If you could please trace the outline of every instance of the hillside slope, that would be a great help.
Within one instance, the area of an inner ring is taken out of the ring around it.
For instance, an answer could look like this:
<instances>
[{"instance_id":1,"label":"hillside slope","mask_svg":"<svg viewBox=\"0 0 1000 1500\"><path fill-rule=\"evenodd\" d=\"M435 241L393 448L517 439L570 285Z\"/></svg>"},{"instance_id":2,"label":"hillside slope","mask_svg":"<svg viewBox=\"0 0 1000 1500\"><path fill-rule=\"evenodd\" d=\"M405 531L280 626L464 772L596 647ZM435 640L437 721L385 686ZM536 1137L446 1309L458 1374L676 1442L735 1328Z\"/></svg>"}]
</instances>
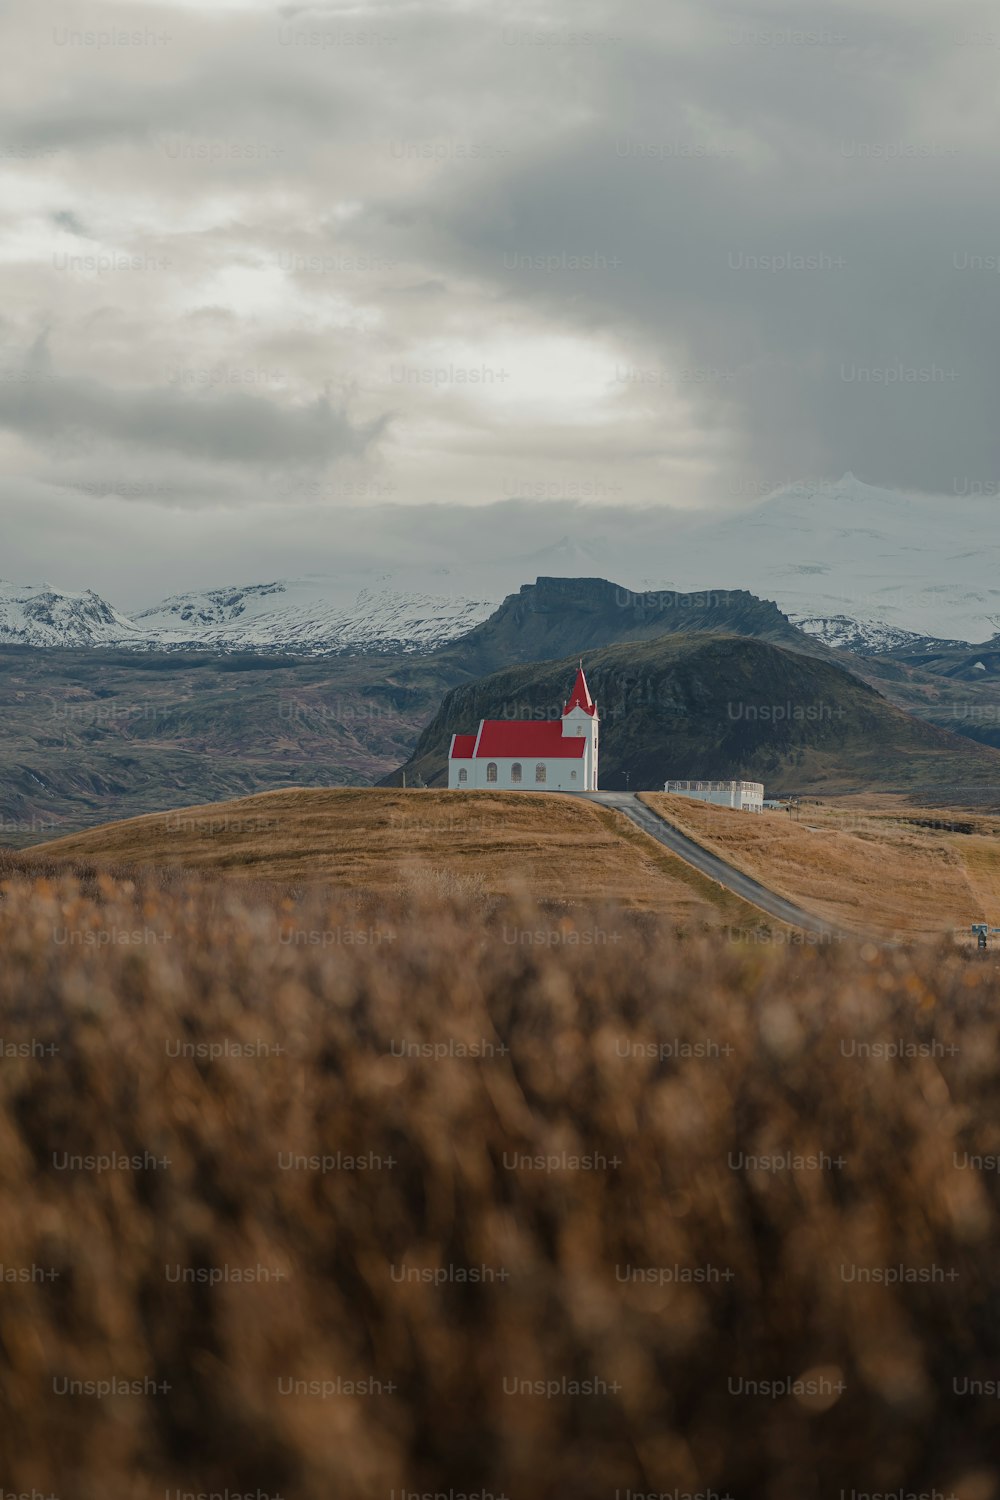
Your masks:
<instances>
[{"instance_id":1,"label":"hillside slope","mask_svg":"<svg viewBox=\"0 0 1000 1500\"><path fill-rule=\"evenodd\" d=\"M782 926L661 849L616 814L592 804L555 794L473 793L459 798L449 792L366 789L294 789L126 820L37 846L28 859L155 865L248 879L325 885L359 894L413 892L429 895L470 896L520 894L555 904L609 903L666 915L681 925L701 928L727 925L741 932Z\"/></svg>"},{"instance_id":2,"label":"hillside slope","mask_svg":"<svg viewBox=\"0 0 1000 1500\"><path fill-rule=\"evenodd\" d=\"M44 874L103 866L127 873L140 867L272 884L301 893L314 887L350 893L352 900L453 897L491 900L523 895L558 909L619 909L656 913L688 931L710 930L765 946L800 937L657 844L620 814L588 800L557 794L298 788L116 822L0 859L0 879L20 869ZM947 931L967 935L970 922L1000 918L1000 822L980 815L929 815L906 804L882 811L853 807L842 799L805 806L801 823L780 812L756 817L660 794L643 794L643 800L698 843L798 906L844 932L895 940L929 939ZM616 921L611 915L594 941L615 944Z\"/></svg>"},{"instance_id":3,"label":"hillside slope","mask_svg":"<svg viewBox=\"0 0 1000 1500\"><path fill-rule=\"evenodd\" d=\"M456 678L422 656L298 660L235 655L41 651L0 646L0 844L19 846L109 820L289 786L367 784L409 754L419 731Z\"/></svg>"},{"instance_id":4,"label":"hillside slope","mask_svg":"<svg viewBox=\"0 0 1000 1500\"><path fill-rule=\"evenodd\" d=\"M601 787L622 789L627 772L632 788L658 789L670 777L744 777L761 781L773 793L889 791L1000 806L1000 753L914 719L840 668L761 641L721 635L673 635L651 641L617 645L590 655L584 665L601 717ZM386 784L421 778L429 785L444 784L451 733L474 731L480 719L552 718L559 715L576 664L569 660L509 668L451 692L418 742L414 755Z\"/></svg>"},{"instance_id":5,"label":"hillside slope","mask_svg":"<svg viewBox=\"0 0 1000 1500\"><path fill-rule=\"evenodd\" d=\"M783 812L755 816L673 795L643 792L640 799L705 848L770 889L844 929L898 939L927 937L947 929L967 937L972 922L1000 920L1000 821L978 815L957 816L919 810L908 803L862 809L840 799L824 803L809 801L791 816Z\"/></svg>"}]
</instances>

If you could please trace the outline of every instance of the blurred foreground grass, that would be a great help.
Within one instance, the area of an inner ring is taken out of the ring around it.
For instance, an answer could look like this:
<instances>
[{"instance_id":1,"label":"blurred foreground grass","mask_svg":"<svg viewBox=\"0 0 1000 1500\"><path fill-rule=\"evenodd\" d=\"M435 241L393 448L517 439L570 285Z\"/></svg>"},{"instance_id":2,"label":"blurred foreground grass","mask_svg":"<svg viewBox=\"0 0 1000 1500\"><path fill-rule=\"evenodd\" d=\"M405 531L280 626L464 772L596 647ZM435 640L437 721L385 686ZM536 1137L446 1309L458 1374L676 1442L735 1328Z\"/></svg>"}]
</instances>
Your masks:
<instances>
[{"instance_id":1,"label":"blurred foreground grass","mask_svg":"<svg viewBox=\"0 0 1000 1500\"><path fill-rule=\"evenodd\" d=\"M0 873L0 1443L3 1491L154 1500L175 1490L345 1500L433 1491L538 1500L686 1491L789 1499L908 1488L985 1500L998 1493L1000 1047L998 966L948 949L683 938L656 916L597 907L555 909L423 887L374 900L98 869L40 876L11 858Z\"/></svg>"}]
</instances>

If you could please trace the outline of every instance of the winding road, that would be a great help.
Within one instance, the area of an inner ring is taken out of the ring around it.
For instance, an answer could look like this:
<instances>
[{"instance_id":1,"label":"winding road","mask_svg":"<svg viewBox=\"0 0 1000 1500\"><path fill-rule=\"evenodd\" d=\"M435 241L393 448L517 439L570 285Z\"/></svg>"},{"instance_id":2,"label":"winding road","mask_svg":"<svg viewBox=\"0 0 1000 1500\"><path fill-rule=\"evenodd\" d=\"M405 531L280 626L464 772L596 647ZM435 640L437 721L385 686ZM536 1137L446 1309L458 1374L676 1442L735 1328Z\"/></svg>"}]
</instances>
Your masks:
<instances>
[{"instance_id":1,"label":"winding road","mask_svg":"<svg viewBox=\"0 0 1000 1500\"><path fill-rule=\"evenodd\" d=\"M697 870L773 917L805 932L829 939L854 936L799 907L742 872L722 858L701 846L640 800L637 793L619 792L595 792L582 794L589 800L622 813L638 827Z\"/></svg>"}]
</instances>

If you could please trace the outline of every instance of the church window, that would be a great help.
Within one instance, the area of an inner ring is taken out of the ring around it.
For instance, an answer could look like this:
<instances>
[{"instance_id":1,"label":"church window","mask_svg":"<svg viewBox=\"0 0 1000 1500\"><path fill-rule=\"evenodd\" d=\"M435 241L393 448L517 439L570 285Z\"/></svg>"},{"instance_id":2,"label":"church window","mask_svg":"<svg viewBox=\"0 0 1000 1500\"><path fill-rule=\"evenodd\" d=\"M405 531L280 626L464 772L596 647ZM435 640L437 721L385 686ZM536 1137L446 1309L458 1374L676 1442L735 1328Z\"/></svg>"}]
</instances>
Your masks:
<instances>
[{"instance_id":1,"label":"church window","mask_svg":"<svg viewBox=\"0 0 1000 1500\"><path fill-rule=\"evenodd\" d=\"M535 768L535 779L536 783L546 783L546 767L544 762L538 762Z\"/></svg>"},{"instance_id":2,"label":"church window","mask_svg":"<svg viewBox=\"0 0 1000 1500\"><path fill-rule=\"evenodd\" d=\"M459 783L466 783L468 780L468 771L464 768L459 769L458 777Z\"/></svg>"},{"instance_id":3,"label":"church window","mask_svg":"<svg viewBox=\"0 0 1000 1500\"><path fill-rule=\"evenodd\" d=\"M574 768L570 773L571 779L576 780L577 778L577 772Z\"/></svg>"},{"instance_id":4,"label":"church window","mask_svg":"<svg viewBox=\"0 0 1000 1500\"><path fill-rule=\"evenodd\" d=\"M487 774L486 778L488 783L496 783L498 778L498 770L496 762L489 762L487 766Z\"/></svg>"},{"instance_id":5,"label":"church window","mask_svg":"<svg viewBox=\"0 0 1000 1500\"><path fill-rule=\"evenodd\" d=\"M511 768L511 780L514 785L522 782L522 767L521 763L514 762Z\"/></svg>"}]
</instances>

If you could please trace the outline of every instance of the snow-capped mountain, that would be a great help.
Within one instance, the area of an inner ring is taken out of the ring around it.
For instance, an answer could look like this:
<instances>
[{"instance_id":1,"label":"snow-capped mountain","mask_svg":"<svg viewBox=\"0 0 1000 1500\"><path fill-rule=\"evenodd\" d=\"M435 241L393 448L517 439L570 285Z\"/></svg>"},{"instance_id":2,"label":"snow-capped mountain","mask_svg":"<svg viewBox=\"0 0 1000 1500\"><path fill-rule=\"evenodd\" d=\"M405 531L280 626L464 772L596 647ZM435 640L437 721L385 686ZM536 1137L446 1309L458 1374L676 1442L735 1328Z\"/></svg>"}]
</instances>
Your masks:
<instances>
[{"instance_id":1,"label":"snow-capped mountain","mask_svg":"<svg viewBox=\"0 0 1000 1500\"><path fill-rule=\"evenodd\" d=\"M0 581L0 642L40 647L141 646L145 644L143 630L90 589L73 593L57 590L48 585L17 585Z\"/></svg>"},{"instance_id":2,"label":"snow-capped mountain","mask_svg":"<svg viewBox=\"0 0 1000 1500\"><path fill-rule=\"evenodd\" d=\"M0 584L0 641L39 646L112 646L154 650L184 647L321 652L352 650L425 650L457 638L488 617L505 597L539 576L605 578L632 590L746 590L775 603L802 629L832 645L867 654L932 640L982 644L1000 634L1000 541L993 540L995 497L908 495L871 486L846 473L838 482L795 484L740 512L717 513L693 524L691 515L655 509L623 516L622 525L599 535L585 533L586 508L580 507L581 534L482 563L387 569L376 561L366 568L179 594L129 617L93 593Z\"/></svg>"},{"instance_id":3,"label":"snow-capped mountain","mask_svg":"<svg viewBox=\"0 0 1000 1500\"><path fill-rule=\"evenodd\" d=\"M565 538L552 547L471 567L459 565L389 570L375 565L341 574L324 574L182 593L127 617L93 593L75 594L47 587L36 591L0 582L0 642L36 646L109 646L156 650L190 647L226 650L286 650L301 654L356 650L428 650L461 636L489 617L506 596L537 576L600 576L608 559ZM34 611L26 601L36 593L47 602Z\"/></svg>"},{"instance_id":4,"label":"snow-capped mountain","mask_svg":"<svg viewBox=\"0 0 1000 1500\"><path fill-rule=\"evenodd\" d=\"M190 593L170 598L129 618L91 591L75 593L44 586L21 586L0 581L0 644L69 648L106 647L151 650L209 647L224 650L286 650L302 653L354 650L427 650L464 634L491 614L503 595L473 600L457 592L429 591L422 580L373 574L366 586L359 588L356 574L353 579L321 576Z\"/></svg>"},{"instance_id":5,"label":"snow-capped mountain","mask_svg":"<svg viewBox=\"0 0 1000 1500\"><path fill-rule=\"evenodd\" d=\"M531 552L511 556L503 560L503 567L508 571L516 571L524 575L520 581L532 581L536 576L559 577L578 577L603 576L608 566L609 546L613 546L606 537L582 540L564 536L559 541Z\"/></svg>"},{"instance_id":6,"label":"snow-capped mountain","mask_svg":"<svg viewBox=\"0 0 1000 1500\"><path fill-rule=\"evenodd\" d=\"M793 614L789 617L798 628L822 641L830 647L848 650L861 655L875 654L913 645L926 638L915 633L885 624L877 620L858 620L845 615L815 616Z\"/></svg>"},{"instance_id":7,"label":"snow-capped mountain","mask_svg":"<svg viewBox=\"0 0 1000 1500\"><path fill-rule=\"evenodd\" d=\"M744 512L712 521L681 538L670 556L671 586L687 589L740 586L776 603L796 624L832 644L863 652L877 651L926 638L982 643L1000 631L1000 541L995 534L997 497L909 495L868 485L849 473L834 483L794 484Z\"/></svg>"},{"instance_id":8,"label":"snow-capped mountain","mask_svg":"<svg viewBox=\"0 0 1000 1500\"><path fill-rule=\"evenodd\" d=\"M492 613L498 599L471 599L460 594L427 591L422 579L403 579L386 572L359 589L357 574L353 579L318 575L300 579L178 595L136 615L134 620L158 646L199 645L225 649L280 648L302 652L354 649L427 649L466 633Z\"/></svg>"}]
</instances>

